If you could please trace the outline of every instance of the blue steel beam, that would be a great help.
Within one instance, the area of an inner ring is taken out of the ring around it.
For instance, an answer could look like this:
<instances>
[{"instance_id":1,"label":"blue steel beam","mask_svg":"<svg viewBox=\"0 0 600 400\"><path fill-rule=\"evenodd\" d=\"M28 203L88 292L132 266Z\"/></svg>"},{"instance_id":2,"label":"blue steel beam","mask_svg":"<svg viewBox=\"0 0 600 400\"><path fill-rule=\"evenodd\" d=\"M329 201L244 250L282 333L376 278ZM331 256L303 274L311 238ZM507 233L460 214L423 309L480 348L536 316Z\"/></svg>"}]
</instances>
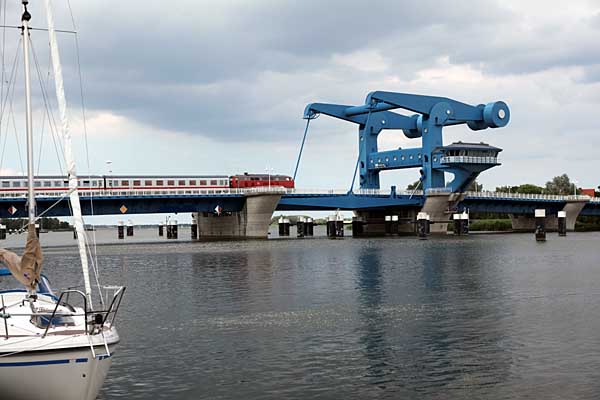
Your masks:
<instances>
[{"instance_id":1,"label":"blue steel beam","mask_svg":"<svg viewBox=\"0 0 600 400\"><path fill-rule=\"evenodd\" d=\"M241 211L245 203L245 197L241 195L205 196L199 195L186 195L166 196L134 196L112 197L94 197L92 203L90 197L81 197L81 203L83 215L121 215L126 216L132 214L175 213L192 212L214 212L215 207L220 206L224 212L232 212ZM67 199L36 198L38 216L44 212L44 216L52 217L67 216L71 215L70 207ZM0 218L22 218L27 217L27 213L24 198L9 199L3 198L0 201ZM17 210L13 215L8 211L14 206ZM124 213L120 210L123 206L127 209Z\"/></svg>"},{"instance_id":2,"label":"blue steel beam","mask_svg":"<svg viewBox=\"0 0 600 400\"><path fill-rule=\"evenodd\" d=\"M357 195L350 193L345 195L337 194L305 195L299 194L289 194L282 197L276 209L278 211L301 211L347 210L372 210L379 209L410 208L420 208L424 200L422 196L408 196L404 195L396 196L372 195Z\"/></svg>"},{"instance_id":3,"label":"blue steel beam","mask_svg":"<svg viewBox=\"0 0 600 400\"><path fill-rule=\"evenodd\" d=\"M194 212L213 212L217 205L221 206L224 212L234 212L243 210L245 199L243 195L204 196L200 195L167 195L163 196L145 196L97 197L93 198L93 215L121 215L140 214ZM361 210L411 208L419 208L424 202L424 196L390 195L332 194L284 194L276 210L285 211L335 210ZM555 213L563 209L566 203L562 200L541 200L506 198L486 198L468 197L458 205L459 211L468 210L472 212L491 212L521 214L532 214L536 208L544 208L550 213ZM0 203L0 218L26 218L25 198L1 198ZM71 215L68 200L64 199L44 215L53 217ZM600 202L588 202L580 214L600 216ZM38 213L44 212L59 199L39 198L37 201ZM91 215L92 208L89 196L82 199L83 215ZM13 206L17 209L16 213L10 215L9 210ZM122 214L120 209L124 205L128 210Z\"/></svg>"}]
</instances>

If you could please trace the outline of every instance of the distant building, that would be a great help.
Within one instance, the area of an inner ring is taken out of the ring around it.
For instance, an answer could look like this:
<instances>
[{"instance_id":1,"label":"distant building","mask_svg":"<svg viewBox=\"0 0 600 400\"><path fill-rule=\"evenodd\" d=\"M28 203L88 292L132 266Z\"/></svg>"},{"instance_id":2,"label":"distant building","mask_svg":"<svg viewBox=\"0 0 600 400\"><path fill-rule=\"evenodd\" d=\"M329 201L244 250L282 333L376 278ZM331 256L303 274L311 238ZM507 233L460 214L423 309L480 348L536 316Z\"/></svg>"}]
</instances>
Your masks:
<instances>
[{"instance_id":1,"label":"distant building","mask_svg":"<svg viewBox=\"0 0 600 400\"><path fill-rule=\"evenodd\" d=\"M590 196L591 197L595 197L595 189L581 189L581 193L584 195Z\"/></svg>"}]
</instances>

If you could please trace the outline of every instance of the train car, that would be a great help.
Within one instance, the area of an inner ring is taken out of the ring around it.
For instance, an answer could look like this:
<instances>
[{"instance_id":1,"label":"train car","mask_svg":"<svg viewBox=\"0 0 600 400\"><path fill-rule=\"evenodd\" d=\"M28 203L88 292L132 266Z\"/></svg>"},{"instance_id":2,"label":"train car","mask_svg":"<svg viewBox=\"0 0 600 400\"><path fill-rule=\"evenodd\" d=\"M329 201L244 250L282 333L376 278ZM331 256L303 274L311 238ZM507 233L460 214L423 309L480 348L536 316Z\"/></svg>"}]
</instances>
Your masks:
<instances>
[{"instance_id":1,"label":"train car","mask_svg":"<svg viewBox=\"0 0 600 400\"><path fill-rule=\"evenodd\" d=\"M229 176L223 175L214 175L188 176L184 175L162 176L128 176L122 175L97 176L79 176L78 181L78 189L83 193L92 191L99 194L115 191L123 192L140 191L188 191L192 192L199 189L206 190L229 190ZM54 175L56 176L41 176L35 177L34 182L35 189L39 196L48 195L53 196L68 192L69 183L66 176ZM28 183L25 176L1 176L0 181L0 195L6 196L17 195L23 195L27 194Z\"/></svg>"},{"instance_id":2,"label":"train car","mask_svg":"<svg viewBox=\"0 0 600 400\"><path fill-rule=\"evenodd\" d=\"M34 185L36 192L42 195L46 193L59 193L68 191L69 182L66 176L53 175L51 176L39 176L34 178ZM28 187L27 177L23 176L0 176L0 193L6 194L10 193L17 194L26 194ZM79 178L78 183L80 191L103 190L103 181L102 176L88 176Z\"/></svg>"},{"instance_id":3,"label":"train car","mask_svg":"<svg viewBox=\"0 0 600 400\"><path fill-rule=\"evenodd\" d=\"M229 178L230 186L232 188L247 188L261 186L269 186L290 188L294 188L294 181L291 176L281 175L255 174L244 173L240 175L234 175Z\"/></svg>"},{"instance_id":4,"label":"train car","mask_svg":"<svg viewBox=\"0 0 600 400\"><path fill-rule=\"evenodd\" d=\"M205 175L199 176L183 175L161 176L140 176L112 175L103 177L104 181L103 183L106 190L122 191L133 190L151 191L152 190L178 190L183 189L187 190L198 189L229 189L229 177L225 175Z\"/></svg>"}]
</instances>

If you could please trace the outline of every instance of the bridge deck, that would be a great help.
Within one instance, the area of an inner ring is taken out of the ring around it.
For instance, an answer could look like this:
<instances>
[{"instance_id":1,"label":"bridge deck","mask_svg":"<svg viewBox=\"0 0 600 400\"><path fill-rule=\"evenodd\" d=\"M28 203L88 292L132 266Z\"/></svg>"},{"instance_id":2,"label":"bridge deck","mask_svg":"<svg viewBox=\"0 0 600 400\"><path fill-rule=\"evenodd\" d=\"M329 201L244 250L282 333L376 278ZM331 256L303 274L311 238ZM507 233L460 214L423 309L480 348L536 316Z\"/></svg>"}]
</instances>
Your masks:
<instances>
[{"instance_id":1,"label":"bridge deck","mask_svg":"<svg viewBox=\"0 0 600 400\"><path fill-rule=\"evenodd\" d=\"M163 192L149 191L128 191L83 193L82 198L82 209L85 215L108 215L195 212L212 212L218 205L226 212L239 211L243 208L246 196L263 193L281 193L282 197L277 207L278 211L359 210L418 208L423 205L425 197L421 191L406 191L364 190L351 193L341 190L287 190L277 187L267 188L237 189L217 189L197 191L173 190ZM583 196L567 196L497 193L490 192L468 192L459 206L459 210L523 214L532 214L535 208L545 208L550 214L561 210L568 201L587 201L581 215L600 215L600 199ZM49 193L45 196L37 198L38 214L49 216L70 216L70 208L64 193ZM26 216L26 197L3 194L0 197L0 218L17 218Z\"/></svg>"}]
</instances>

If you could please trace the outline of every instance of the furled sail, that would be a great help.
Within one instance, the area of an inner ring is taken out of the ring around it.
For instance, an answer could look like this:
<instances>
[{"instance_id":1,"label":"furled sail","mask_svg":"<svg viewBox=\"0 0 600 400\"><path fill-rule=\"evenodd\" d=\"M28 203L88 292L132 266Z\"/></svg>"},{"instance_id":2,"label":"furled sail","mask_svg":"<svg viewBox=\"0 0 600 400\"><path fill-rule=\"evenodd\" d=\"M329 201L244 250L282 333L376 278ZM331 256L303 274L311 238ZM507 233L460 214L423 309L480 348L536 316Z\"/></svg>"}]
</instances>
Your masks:
<instances>
[{"instance_id":1,"label":"furled sail","mask_svg":"<svg viewBox=\"0 0 600 400\"><path fill-rule=\"evenodd\" d=\"M43 257L42 252L35 228L35 224L29 224L28 231L28 235L25 250L21 258L13 252L4 249L0 249L0 260L10 271L15 278L30 290L35 290L41 274Z\"/></svg>"},{"instance_id":2,"label":"furled sail","mask_svg":"<svg viewBox=\"0 0 600 400\"><path fill-rule=\"evenodd\" d=\"M84 279L85 291L89 304L91 304L91 287L90 283L88 261L85 240L86 236L77 186L77 176L74 156L73 155L69 121L67 114L67 109L63 79L62 70L50 0L45 0L51 57L53 68L56 94L60 117L65 162L68 176L70 193L70 200L77 237Z\"/></svg>"}]
</instances>

